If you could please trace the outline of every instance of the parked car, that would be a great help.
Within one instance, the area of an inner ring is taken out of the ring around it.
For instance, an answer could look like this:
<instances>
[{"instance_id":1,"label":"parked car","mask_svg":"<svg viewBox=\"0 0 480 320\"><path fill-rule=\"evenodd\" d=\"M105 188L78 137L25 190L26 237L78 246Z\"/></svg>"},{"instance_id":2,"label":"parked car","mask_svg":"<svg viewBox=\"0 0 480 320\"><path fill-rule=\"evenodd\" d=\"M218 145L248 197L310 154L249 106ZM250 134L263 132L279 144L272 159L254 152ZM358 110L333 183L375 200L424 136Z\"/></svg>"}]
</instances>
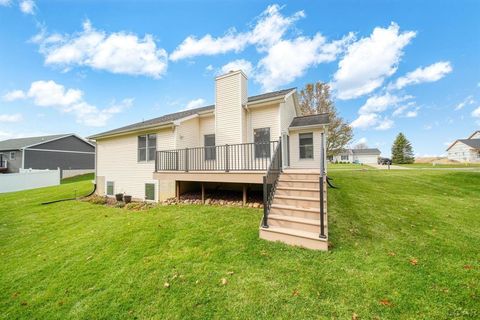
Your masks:
<instances>
[{"instance_id":1,"label":"parked car","mask_svg":"<svg viewBox=\"0 0 480 320\"><path fill-rule=\"evenodd\" d=\"M380 157L377 162L380 165L390 165L392 164L392 160L388 158L384 158Z\"/></svg>"}]
</instances>

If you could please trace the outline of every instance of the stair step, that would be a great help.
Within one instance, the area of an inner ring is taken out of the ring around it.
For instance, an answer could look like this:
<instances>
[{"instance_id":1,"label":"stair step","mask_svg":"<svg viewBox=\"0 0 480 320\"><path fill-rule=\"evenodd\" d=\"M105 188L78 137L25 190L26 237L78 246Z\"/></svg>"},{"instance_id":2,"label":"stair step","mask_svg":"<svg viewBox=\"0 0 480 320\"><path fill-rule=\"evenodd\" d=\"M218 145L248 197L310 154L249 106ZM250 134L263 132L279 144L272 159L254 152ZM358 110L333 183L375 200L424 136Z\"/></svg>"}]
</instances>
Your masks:
<instances>
[{"instance_id":1,"label":"stair step","mask_svg":"<svg viewBox=\"0 0 480 320\"><path fill-rule=\"evenodd\" d=\"M297 200L306 201L320 202L319 198L308 197L296 196L278 195L277 195L273 198L282 199Z\"/></svg>"},{"instance_id":2,"label":"stair step","mask_svg":"<svg viewBox=\"0 0 480 320\"><path fill-rule=\"evenodd\" d=\"M279 241L287 244L299 246L311 249L320 250L324 251L328 250L328 243L327 239L320 239L318 233L274 226L267 228L260 228L260 238L271 241Z\"/></svg>"},{"instance_id":3,"label":"stair step","mask_svg":"<svg viewBox=\"0 0 480 320\"><path fill-rule=\"evenodd\" d=\"M319 180L307 179L286 179L285 177L281 176L279 179L280 182L290 182L307 183L319 183Z\"/></svg>"},{"instance_id":4,"label":"stair step","mask_svg":"<svg viewBox=\"0 0 480 320\"><path fill-rule=\"evenodd\" d=\"M318 192L321 190L318 188L314 188L296 187L290 187L287 186L283 187L277 187L277 190L285 190L302 191L307 191Z\"/></svg>"},{"instance_id":5,"label":"stair step","mask_svg":"<svg viewBox=\"0 0 480 320\"><path fill-rule=\"evenodd\" d=\"M316 226L320 226L320 222L316 219L304 218L292 216L277 214L272 214L268 215L268 217L269 222L270 220L271 219L276 220L280 220L292 222L307 224Z\"/></svg>"},{"instance_id":6,"label":"stair step","mask_svg":"<svg viewBox=\"0 0 480 320\"><path fill-rule=\"evenodd\" d=\"M275 208L289 210L301 211L305 212L309 212L317 214L320 214L320 208L305 208L287 205L276 204L272 204L271 207L271 208Z\"/></svg>"}]
</instances>

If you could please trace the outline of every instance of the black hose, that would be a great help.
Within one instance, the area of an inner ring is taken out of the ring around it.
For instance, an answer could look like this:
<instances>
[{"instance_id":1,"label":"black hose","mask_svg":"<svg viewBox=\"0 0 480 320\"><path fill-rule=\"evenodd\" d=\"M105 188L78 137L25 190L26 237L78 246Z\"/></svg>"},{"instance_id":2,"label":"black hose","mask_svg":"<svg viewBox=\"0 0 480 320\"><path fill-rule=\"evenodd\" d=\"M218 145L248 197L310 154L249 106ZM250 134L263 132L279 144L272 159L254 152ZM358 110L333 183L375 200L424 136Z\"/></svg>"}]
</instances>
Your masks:
<instances>
[{"instance_id":1,"label":"black hose","mask_svg":"<svg viewBox=\"0 0 480 320\"><path fill-rule=\"evenodd\" d=\"M327 176L327 180L326 178L328 186L335 189L337 189L339 188L335 186L331 183L331 179L332 180L334 179Z\"/></svg>"},{"instance_id":2,"label":"black hose","mask_svg":"<svg viewBox=\"0 0 480 320\"><path fill-rule=\"evenodd\" d=\"M41 203L41 205L46 205L55 203L60 202L75 200L88 197L94 194L96 190L96 182L94 185L93 191L91 192L87 195L79 198L75 197L76 198L70 198L62 199L46 202Z\"/></svg>"}]
</instances>

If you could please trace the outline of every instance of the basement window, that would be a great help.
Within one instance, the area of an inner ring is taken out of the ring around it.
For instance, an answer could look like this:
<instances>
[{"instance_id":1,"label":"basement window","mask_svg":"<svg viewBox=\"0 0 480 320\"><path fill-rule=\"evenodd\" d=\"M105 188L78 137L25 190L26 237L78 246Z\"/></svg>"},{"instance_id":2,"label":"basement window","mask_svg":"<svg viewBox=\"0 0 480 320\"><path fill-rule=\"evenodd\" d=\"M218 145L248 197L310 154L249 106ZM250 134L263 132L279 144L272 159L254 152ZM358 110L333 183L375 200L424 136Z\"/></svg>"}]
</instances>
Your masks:
<instances>
[{"instance_id":1,"label":"basement window","mask_svg":"<svg viewBox=\"0 0 480 320\"><path fill-rule=\"evenodd\" d=\"M145 200L150 200L154 201L155 199L155 184L153 183L146 183L145 186Z\"/></svg>"},{"instance_id":2,"label":"basement window","mask_svg":"<svg viewBox=\"0 0 480 320\"><path fill-rule=\"evenodd\" d=\"M112 181L107 181L106 186L106 193L107 195L112 196L114 195L114 182Z\"/></svg>"},{"instance_id":3,"label":"basement window","mask_svg":"<svg viewBox=\"0 0 480 320\"><path fill-rule=\"evenodd\" d=\"M302 133L300 134L299 135L299 146L300 150L299 151L300 155L300 159L313 159L313 133Z\"/></svg>"}]
</instances>

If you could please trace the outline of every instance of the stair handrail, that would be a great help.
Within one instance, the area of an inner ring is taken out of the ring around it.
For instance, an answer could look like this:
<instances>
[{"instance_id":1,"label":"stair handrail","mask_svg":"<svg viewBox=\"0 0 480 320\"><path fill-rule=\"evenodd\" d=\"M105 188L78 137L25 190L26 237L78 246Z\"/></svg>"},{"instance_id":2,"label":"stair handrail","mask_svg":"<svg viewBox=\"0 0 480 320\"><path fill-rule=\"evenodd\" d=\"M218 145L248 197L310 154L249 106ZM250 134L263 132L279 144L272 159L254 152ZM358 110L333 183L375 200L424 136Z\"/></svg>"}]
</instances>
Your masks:
<instances>
[{"instance_id":1,"label":"stair handrail","mask_svg":"<svg viewBox=\"0 0 480 320\"><path fill-rule=\"evenodd\" d=\"M265 176L263 178L263 208L264 212L262 222L262 228L268 228L268 217L275 192L277 186L278 180L283 169L282 162L282 140L280 136L278 144L275 149L272 158Z\"/></svg>"}]
</instances>

